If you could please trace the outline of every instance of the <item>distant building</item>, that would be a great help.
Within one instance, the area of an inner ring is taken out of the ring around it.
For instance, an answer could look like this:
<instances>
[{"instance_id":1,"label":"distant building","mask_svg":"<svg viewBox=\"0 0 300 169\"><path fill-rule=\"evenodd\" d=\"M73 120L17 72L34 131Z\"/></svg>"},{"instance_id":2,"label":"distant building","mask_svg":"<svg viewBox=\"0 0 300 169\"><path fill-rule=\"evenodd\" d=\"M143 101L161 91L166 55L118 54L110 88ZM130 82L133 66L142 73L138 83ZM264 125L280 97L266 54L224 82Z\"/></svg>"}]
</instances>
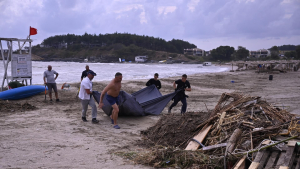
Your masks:
<instances>
[{"instance_id":1,"label":"distant building","mask_svg":"<svg viewBox=\"0 0 300 169\"><path fill-rule=\"evenodd\" d=\"M40 44L41 49L42 48L50 48L53 47L51 48L56 48L60 49L65 48L67 49L68 44L64 42L60 43L55 43L51 45L48 45Z\"/></svg>"},{"instance_id":2,"label":"distant building","mask_svg":"<svg viewBox=\"0 0 300 169\"><path fill-rule=\"evenodd\" d=\"M135 62L138 62L136 63L141 62L146 62L148 58L148 56L136 56L135 58Z\"/></svg>"},{"instance_id":3,"label":"distant building","mask_svg":"<svg viewBox=\"0 0 300 169\"><path fill-rule=\"evenodd\" d=\"M205 56L205 51L201 49L197 48L194 48L190 49L184 49L184 54L198 56Z\"/></svg>"},{"instance_id":4,"label":"distant building","mask_svg":"<svg viewBox=\"0 0 300 169\"><path fill-rule=\"evenodd\" d=\"M249 56L252 57L258 58L271 56L271 54L270 50L264 49L259 49L261 50L253 51L249 51Z\"/></svg>"},{"instance_id":5,"label":"distant building","mask_svg":"<svg viewBox=\"0 0 300 169\"><path fill-rule=\"evenodd\" d=\"M205 54L205 56L207 56L211 55L211 51L206 51Z\"/></svg>"},{"instance_id":6,"label":"distant building","mask_svg":"<svg viewBox=\"0 0 300 169\"><path fill-rule=\"evenodd\" d=\"M279 54L283 55L287 52L291 52L295 50L279 50Z\"/></svg>"}]
</instances>

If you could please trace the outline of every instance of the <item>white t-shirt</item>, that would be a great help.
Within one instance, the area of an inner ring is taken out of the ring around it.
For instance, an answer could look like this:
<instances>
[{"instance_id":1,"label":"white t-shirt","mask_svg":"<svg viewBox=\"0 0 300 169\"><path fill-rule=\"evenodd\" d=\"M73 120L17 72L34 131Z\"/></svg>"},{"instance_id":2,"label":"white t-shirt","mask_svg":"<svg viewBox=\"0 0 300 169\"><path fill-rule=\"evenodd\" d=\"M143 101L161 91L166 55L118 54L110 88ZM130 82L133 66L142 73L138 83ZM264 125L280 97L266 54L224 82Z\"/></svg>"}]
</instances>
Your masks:
<instances>
[{"instance_id":1,"label":"white t-shirt","mask_svg":"<svg viewBox=\"0 0 300 169\"><path fill-rule=\"evenodd\" d=\"M88 95L85 89L90 89L88 90L92 91L92 81L88 78L84 78L81 83L80 88L79 94L79 98L83 100L90 100L90 96L91 97L89 93Z\"/></svg>"}]
</instances>

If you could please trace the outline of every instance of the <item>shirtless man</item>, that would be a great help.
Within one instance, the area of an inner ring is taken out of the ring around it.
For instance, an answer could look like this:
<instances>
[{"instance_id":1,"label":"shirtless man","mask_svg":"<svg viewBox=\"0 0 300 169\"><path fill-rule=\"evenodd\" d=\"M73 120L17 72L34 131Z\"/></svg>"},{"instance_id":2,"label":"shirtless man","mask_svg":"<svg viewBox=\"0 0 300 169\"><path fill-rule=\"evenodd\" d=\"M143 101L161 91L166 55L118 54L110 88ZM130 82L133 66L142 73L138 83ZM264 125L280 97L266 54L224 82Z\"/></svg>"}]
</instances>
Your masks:
<instances>
[{"instance_id":1,"label":"shirtless man","mask_svg":"<svg viewBox=\"0 0 300 169\"><path fill-rule=\"evenodd\" d=\"M118 108L119 102L119 93L121 89L122 74L118 72L115 75L115 77L104 89L101 93L99 105L99 108L102 108L104 104L103 101L104 96L105 96L108 102L109 102L113 109L112 111L111 120L114 125L115 130L116 129L120 129L121 128L117 125L117 121L119 110L119 106Z\"/></svg>"}]
</instances>

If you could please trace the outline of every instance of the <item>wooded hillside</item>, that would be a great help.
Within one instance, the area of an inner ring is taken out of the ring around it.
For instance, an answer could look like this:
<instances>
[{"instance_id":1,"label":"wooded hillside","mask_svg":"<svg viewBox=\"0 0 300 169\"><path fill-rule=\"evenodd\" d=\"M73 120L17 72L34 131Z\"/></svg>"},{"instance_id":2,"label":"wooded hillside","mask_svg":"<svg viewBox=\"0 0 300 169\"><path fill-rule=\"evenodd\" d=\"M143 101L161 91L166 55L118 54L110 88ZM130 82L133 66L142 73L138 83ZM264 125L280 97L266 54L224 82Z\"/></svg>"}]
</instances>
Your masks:
<instances>
[{"instance_id":1,"label":"wooded hillside","mask_svg":"<svg viewBox=\"0 0 300 169\"><path fill-rule=\"evenodd\" d=\"M196 48L197 46L186 41L175 39L168 41L160 38L156 38L148 36L124 33L104 34L94 35L85 33L84 35L76 35L72 34L62 35L58 35L44 39L41 45L33 46L33 53L42 57L48 60L52 60L57 58L71 60L69 59L95 58L96 61L116 61L120 58L124 58L127 60L134 60L135 56L143 55L147 55L151 59L165 59L169 57L176 57L182 55L185 49L190 48ZM184 55L183 58L184 61Z\"/></svg>"}]
</instances>

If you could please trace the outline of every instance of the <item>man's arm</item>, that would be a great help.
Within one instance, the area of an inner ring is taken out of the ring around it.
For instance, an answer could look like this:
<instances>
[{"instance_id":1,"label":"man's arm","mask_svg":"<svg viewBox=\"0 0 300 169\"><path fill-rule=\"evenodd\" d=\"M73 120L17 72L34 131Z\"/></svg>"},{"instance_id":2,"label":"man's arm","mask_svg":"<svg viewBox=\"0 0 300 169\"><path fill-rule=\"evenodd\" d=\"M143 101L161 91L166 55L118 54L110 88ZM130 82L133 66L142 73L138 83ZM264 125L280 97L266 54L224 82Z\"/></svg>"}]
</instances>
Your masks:
<instances>
[{"instance_id":1,"label":"man's arm","mask_svg":"<svg viewBox=\"0 0 300 169\"><path fill-rule=\"evenodd\" d=\"M156 88L160 89L161 87L161 83L162 82L158 81L158 87Z\"/></svg>"},{"instance_id":2,"label":"man's arm","mask_svg":"<svg viewBox=\"0 0 300 169\"><path fill-rule=\"evenodd\" d=\"M56 80L59 74L57 72L56 75L55 80Z\"/></svg>"},{"instance_id":3,"label":"man's arm","mask_svg":"<svg viewBox=\"0 0 300 169\"><path fill-rule=\"evenodd\" d=\"M173 84L173 88L176 89L176 84L174 80Z\"/></svg>"},{"instance_id":4,"label":"man's arm","mask_svg":"<svg viewBox=\"0 0 300 169\"><path fill-rule=\"evenodd\" d=\"M186 88L185 91L191 91L191 86L190 88Z\"/></svg>"},{"instance_id":5,"label":"man's arm","mask_svg":"<svg viewBox=\"0 0 300 169\"><path fill-rule=\"evenodd\" d=\"M45 85L46 83L46 77L45 76L43 77L44 83Z\"/></svg>"},{"instance_id":6,"label":"man's arm","mask_svg":"<svg viewBox=\"0 0 300 169\"><path fill-rule=\"evenodd\" d=\"M112 85L111 83L110 83L111 84L107 85L101 93L99 104L99 108L102 108L104 104L103 105L103 100L104 96L107 92L107 90L108 92Z\"/></svg>"},{"instance_id":7,"label":"man's arm","mask_svg":"<svg viewBox=\"0 0 300 169\"><path fill-rule=\"evenodd\" d=\"M81 81L82 81L84 76L84 72L83 70L81 77Z\"/></svg>"},{"instance_id":8,"label":"man's arm","mask_svg":"<svg viewBox=\"0 0 300 169\"><path fill-rule=\"evenodd\" d=\"M185 91L191 91L191 87L189 82L187 85L187 88L185 88Z\"/></svg>"},{"instance_id":9,"label":"man's arm","mask_svg":"<svg viewBox=\"0 0 300 169\"><path fill-rule=\"evenodd\" d=\"M85 89L85 90L87 94L91 94L93 93L89 90L91 89Z\"/></svg>"},{"instance_id":10,"label":"man's arm","mask_svg":"<svg viewBox=\"0 0 300 169\"><path fill-rule=\"evenodd\" d=\"M146 83L146 86L150 86L151 84L150 80L151 82L151 79L147 81L149 82Z\"/></svg>"}]
</instances>

